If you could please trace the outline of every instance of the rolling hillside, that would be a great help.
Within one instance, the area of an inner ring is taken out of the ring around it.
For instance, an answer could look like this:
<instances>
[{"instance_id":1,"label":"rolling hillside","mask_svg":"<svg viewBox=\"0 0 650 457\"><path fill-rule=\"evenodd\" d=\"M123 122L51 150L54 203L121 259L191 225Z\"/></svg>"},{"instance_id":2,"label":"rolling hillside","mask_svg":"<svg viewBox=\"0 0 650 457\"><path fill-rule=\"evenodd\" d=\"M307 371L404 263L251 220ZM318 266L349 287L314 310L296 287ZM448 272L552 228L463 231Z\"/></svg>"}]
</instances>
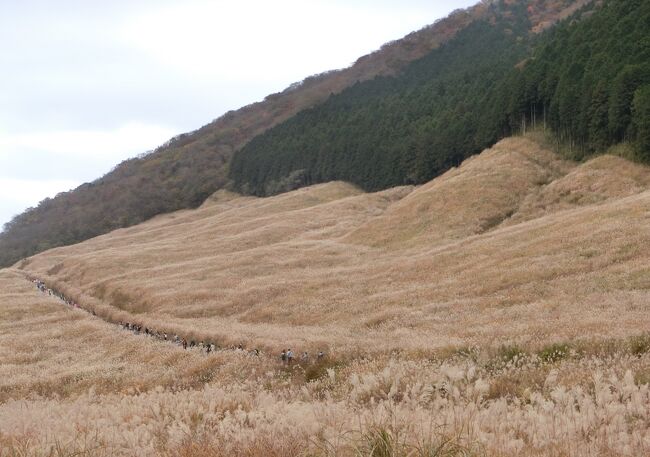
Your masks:
<instances>
[{"instance_id":1,"label":"rolling hillside","mask_svg":"<svg viewBox=\"0 0 650 457\"><path fill-rule=\"evenodd\" d=\"M611 156L600 156L580 164L562 159L534 135L506 139L427 184L366 193L349 184L336 181L261 199L219 190L198 209L175 212L71 246L48 250L0 271L0 449L18 455L45 455L53 449L60 455L119 456L373 456L381 448L389 454L512 457L548 455L599 456L643 455L650 438L650 346L649 329L650 168ZM219 349L210 354L132 332L110 323L126 321L190 339L215 342ZM95 315L65 305L37 290L25 277L38 277ZM283 348L328 354L324 359L282 363L277 356Z\"/></svg>"},{"instance_id":2,"label":"rolling hillside","mask_svg":"<svg viewBox=\"0 0 650 457\"><path fill-rule=\"evenodd\" d=\"M283 342L317 348L367 347L387 351L397 347L416 350L453 344L483 344L496 340L532 343L538 338L562 340L584 336L615 336L645 329L649 322L644 310L642 281L649 252L646 212L650 174L647 168L604 155L577 166L527 138L507 139L429 183L416 188L405 187L367 194L346 183L335 182L302 189L269 198L242 197L220 191L199 209L174 213L73 246L55 249L19 262L18 268L59 286L66 294L92 306L98 314L116 322L138 319L153 327L169 327L169 333L196 333L198 338L270 348ZM391 338L371 344L380 333ZM518 326L506 325L518 315ZM621 187L621 181L636 185ZM590 316L576 322L575 316Z\"/></svg>"},{"instance_id":3,"label":"rolling hillside","mask_svg":"<svg viewBox=\"0 0 650 457\"><path fill-rule=\"evenodd\" d=\"M316 76L177 138L148 155L125 162L103 178L45 202L15 219L0 236L0 270L0 457L568 457L632 457L650 455L650 166L644 163L650 150L649 6L641 0L489 0L385 46L347 69Z\"/></svg>"}]
</instances>

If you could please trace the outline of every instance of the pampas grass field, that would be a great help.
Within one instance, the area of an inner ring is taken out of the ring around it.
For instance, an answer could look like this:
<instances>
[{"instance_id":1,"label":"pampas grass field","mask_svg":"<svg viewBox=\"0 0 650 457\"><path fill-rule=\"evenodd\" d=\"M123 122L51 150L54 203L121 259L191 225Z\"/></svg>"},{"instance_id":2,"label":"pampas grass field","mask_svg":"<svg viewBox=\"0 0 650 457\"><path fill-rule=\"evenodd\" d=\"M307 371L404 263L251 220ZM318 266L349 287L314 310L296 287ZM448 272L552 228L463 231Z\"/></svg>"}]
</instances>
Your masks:
<instances>
[{"instance_id":1,"label":"pampas grass field","mask_svg":"<svg viewBox=\"0 0 650 457\"><path fill-rule=\"evenodd\" d=\"M537 140L523 137L507 139L424 186L396 188L370 195L339 181L262 199L219 191L198 209L173 213L72 246L54 249L22 261L0 273L0 455L223 456L346 456L628 456L650 455L650 186L650 169L612 156L601 156L582 164L562 160ZM115 324L121 320L229 348L207 354L125 331ZM39 292L26 278L37 277L90 311L77 310ZM286 348L312 355L308 362L285 366L277 357ZM327 354L321 361L312 357L320 350ZM250 356L252 347L262 350L261 356Z\"/></svg>"}]
</instances>

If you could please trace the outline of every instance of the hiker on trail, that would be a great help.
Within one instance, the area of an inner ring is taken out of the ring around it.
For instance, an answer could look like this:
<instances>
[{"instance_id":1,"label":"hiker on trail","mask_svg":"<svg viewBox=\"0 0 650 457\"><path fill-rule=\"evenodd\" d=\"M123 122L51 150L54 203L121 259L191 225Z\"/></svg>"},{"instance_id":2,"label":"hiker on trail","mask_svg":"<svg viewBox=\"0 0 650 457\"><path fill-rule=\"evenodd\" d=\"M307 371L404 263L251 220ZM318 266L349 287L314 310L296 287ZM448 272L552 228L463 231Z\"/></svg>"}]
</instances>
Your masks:
<instances>
[{"instance_id":1,"label":"hiker on trail","mask_svg":"<svg viewBox=\"0 0 650 457\"><path fill-rule=\"evenodd\" d=\"M287 362L290 366L293 361L293 357L294 357L293 353L291 349L288 349L286 356L287 356Z\"/></svg>"},{"instance_id":2,"label":"hiker on trail","mask_svg":"<svg viewBox=\"0 0 650 457\"><path fill-rule=\"evenodd\" d=\"M306 351L304 351L301 357L301 362L305 362L304 363L308 362L309 358L308 352Z\"/></svg>"},{"instance_id":3,"label":"hiker on trail","mask_svg":"<svg viewBox=\"0 0 650 457\"><path fill-rule=\"evenodd\" d=\"M209 354L210 354L210 353L212 349L212 345L209 343L207 344L206 353Z\"/></svg>"},{"instance_id":4,"label":"hiker on trail","mask_svg":"<svg viewBox=\"0 0 650 457\"><path fill-rule=\"evenodd\" d=\"M320 360L322 360L323 359L325 355L323 351L319 351L318 356L317 354L317 359Z\"/></svg>"},{"instance_id":5,"label":"hiker on trail","mask_svg":"<svg viewBox=\"0 0 650 457\"><path fill-rule=\"evenodd\" d=\"M285 350L283 349L280 357L283 364L286 363L287 358L287 354Z\"/></svg>"},{"instance_id":6,"label":"hiker on trail","mask_svg":"<svg viewBox=\"0 0 650 457\"><path fill-rule=\"evenodd\" d=\"M183 337L182 343L183 349L185 349L186 351L187 347L187 340L184 338Z\"/></svg>"}]
</instances>

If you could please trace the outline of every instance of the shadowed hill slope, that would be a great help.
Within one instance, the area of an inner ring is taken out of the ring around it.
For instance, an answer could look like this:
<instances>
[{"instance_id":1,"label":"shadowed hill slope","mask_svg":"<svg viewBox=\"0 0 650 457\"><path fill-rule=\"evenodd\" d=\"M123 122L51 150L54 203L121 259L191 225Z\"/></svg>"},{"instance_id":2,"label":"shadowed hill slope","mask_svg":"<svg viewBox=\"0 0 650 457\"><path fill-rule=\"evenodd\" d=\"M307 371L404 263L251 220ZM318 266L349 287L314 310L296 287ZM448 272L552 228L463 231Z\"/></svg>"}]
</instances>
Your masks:
<instances>
[{"instance_id":1,"label":"shadowed hill slope","mask_svg":"<svg viewBox=\"0 0 650 457\"><path fill-rule=\"evenodd\" d=\"M573 168L569 173L545 186L539 188L539 192L533 192L527 195L520 205L516 213L504 223L513 224L542 216L548 213L602 202L613 199L637 194L650 187L650 172L647 167L641 167L617 156L605 155L595 158L581 166Z\"/></svg>"},{"instance_id":2,"label":"shadowed hill slope","mask_svg":"<svg viewBox=\"0 0 650 457\"><path fill-rule=\"evenodd\" d=\"M401 201L392 206L380 218L370 221L349 236L349 240L373 244L403 246L404 244L439 243L444 240L453 240L484 232L497 226L514 214L525 197L535 189L564 175L573 165L530 141L522 138L511 138L501 142L489 150L467 160L458 168L454 168L438 178L422 186Z\"/></svg>"},{"instance_id":3,"label":"shadowed hill slope","mask_svg":"<svg viewBox=\"0 0 650 457\"><path fill-rule=\"evenodd\" d=\"M363 193L349 184L333 182L266 198L241 197L221 191L199 208L170 214L72 246L54 249L19 262L15 267L45 280L110 320L139 321L148 326L231 344L275 349L281 345L356 351L421 350L444 346L556 340L586 337L628 336L649 326L647 267L650 256L648 168L603 155L583 164L568 163L529 139L515 138L507 140L420 188L403 187L372 194ZM570 184L582 196L578 201L562 190ZM622 188L620 182L637 183Z\"/></svg>"},{"instance_id":4,"label":"shadowed hill slope","mask_svg":"<svg viewBox=\"0 0 650 457\"><path fill-rule=\"evenodd\" d=\"M384 46L376 52L361 58L349 68L310 77L280 93L268 96L265 100L229 113L193 132L178 136L149 154L123 162L102 178L43 202L13 219L0 234L0 265L6 266L24 257L53 247L75 243L119 228L134 225L157 215L185 208L196 208L210 195L227 184L231 155L256 136L301 111L316 105L360 81L370 80L376 77L398 74L410 64L451 39L460 31L495 8L498 2L482 2L467 10L454 12L447 18ZM533 8L529 9L531 28L551 23L573 10L586 0L526 0Z\"/></svg>"}]
</instances>

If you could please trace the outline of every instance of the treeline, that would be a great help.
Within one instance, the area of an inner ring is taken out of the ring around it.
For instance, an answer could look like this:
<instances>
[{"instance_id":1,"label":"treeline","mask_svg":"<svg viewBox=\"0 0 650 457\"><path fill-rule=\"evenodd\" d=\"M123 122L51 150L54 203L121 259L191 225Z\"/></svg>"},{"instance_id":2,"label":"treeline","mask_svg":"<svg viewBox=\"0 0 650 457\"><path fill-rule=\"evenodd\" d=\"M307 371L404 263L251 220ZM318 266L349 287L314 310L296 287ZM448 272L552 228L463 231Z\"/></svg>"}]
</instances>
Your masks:
<instances>
[{"instance_id":1,"label":"treeline","mask_svg":"<svg viewBox=\"0 0 650 457\"><path fill-rule=\"evenodd\" d=\"M535 125L546 124L578 159L624 140L636 144L641 158L650 159L650 111L648 82L650 2L642 0L609 0L600 5L591 4L566 21L540 36L530 36L526 2L495 2L490 5L491 13L485 20L473 23L445 45L407 67L399 76L378 78L358 84L258 136L233 156L230 174L236 188L245 193L268 195L315 183L333 180L346 180L372 191L396 185L425 182L504 137Z\"/></svg>"},{"instance_id":2,"label":"treeline","mask_svg":"<svg viewBox=\"0 0 650 457\"><path fill-rule=\"evenodd\" d=\"M567 21L545 35L522 71L514 72L506 83L511 89L511 99L516 100L519 108L510 115L519 114L527 124L546 122L561 142L568 145L577 159L605 150L610 146L624 141L636 144L640 160L650 161L650 146L648 124L650 120L650 2L643 0L609 0L582 21Z\"/></svg>"}]
</instances>

